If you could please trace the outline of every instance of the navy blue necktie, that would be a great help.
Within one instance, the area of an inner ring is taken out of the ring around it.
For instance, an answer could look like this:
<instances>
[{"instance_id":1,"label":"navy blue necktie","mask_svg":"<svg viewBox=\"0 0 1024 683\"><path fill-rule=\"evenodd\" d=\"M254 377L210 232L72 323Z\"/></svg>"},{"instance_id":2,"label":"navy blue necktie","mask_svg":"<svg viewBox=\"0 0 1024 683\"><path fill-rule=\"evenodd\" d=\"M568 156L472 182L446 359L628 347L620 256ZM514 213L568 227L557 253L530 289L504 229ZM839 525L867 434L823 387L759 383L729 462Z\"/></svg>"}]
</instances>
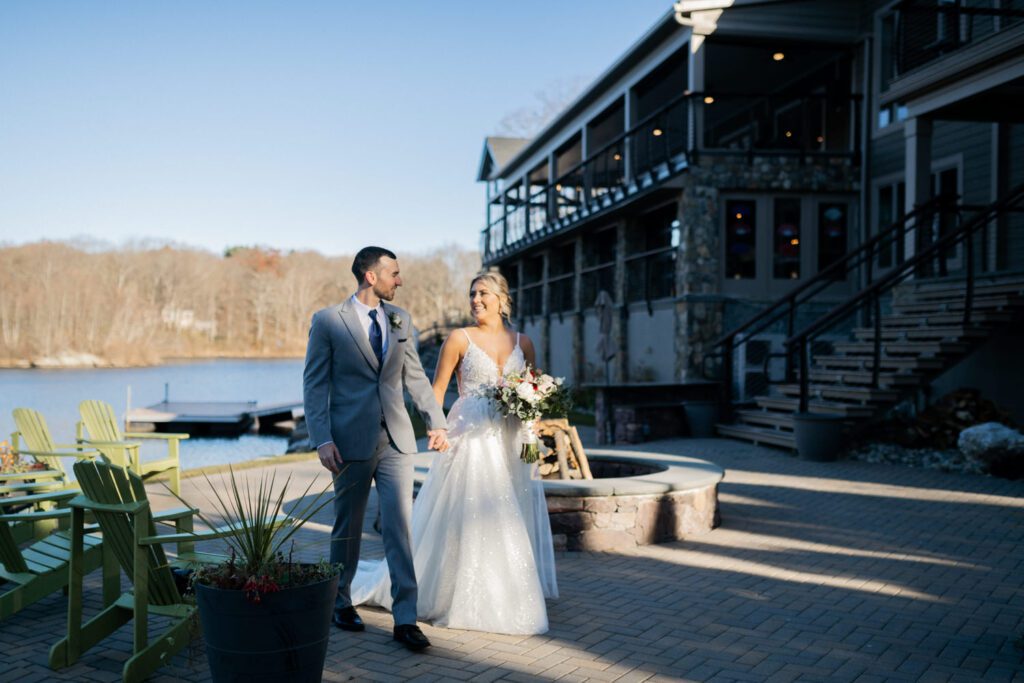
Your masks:
<instances>
[{"instance_id":1,"label":"navy blue necktie","mask_svg":"<svg viewBox=\"0 0 1024 683\"><path fill-rule=\"evenodd\" d=\"M371 320L371 324L369 330L369 338L370 344L379 364L382 365L383 359L382 331L377 319L377 309L369 310L369 315Z\"/></svg>"}]
</instances>

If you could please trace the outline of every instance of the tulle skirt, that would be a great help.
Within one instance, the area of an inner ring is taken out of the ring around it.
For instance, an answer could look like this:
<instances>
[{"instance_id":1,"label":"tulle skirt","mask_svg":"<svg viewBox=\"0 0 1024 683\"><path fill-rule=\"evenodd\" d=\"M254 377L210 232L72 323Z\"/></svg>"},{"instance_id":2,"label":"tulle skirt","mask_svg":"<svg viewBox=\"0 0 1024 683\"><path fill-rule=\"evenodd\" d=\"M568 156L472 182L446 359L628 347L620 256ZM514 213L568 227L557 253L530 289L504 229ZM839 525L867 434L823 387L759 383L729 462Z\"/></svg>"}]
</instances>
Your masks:
<instances>
[{"instance_id":1,"label":"tulle skirt","mask_svg":"<svg viewBox=\"0 0 1024 683\"><path fill-rule=\"evenodd\" d=\"M449 416L450 451L435 455L428 475L413 505L412 543L418 588L417 617L439 626L508 634L542 634L549 628L544 599L558 596L550 525L541 482L534 475L535 468L520 461L519 420L503 418L486 397L464 397L456 401ZM352 604L372 604L391 609L390 580L385 560L361 561L351 587Z\"/></svg>"}]
</instances>

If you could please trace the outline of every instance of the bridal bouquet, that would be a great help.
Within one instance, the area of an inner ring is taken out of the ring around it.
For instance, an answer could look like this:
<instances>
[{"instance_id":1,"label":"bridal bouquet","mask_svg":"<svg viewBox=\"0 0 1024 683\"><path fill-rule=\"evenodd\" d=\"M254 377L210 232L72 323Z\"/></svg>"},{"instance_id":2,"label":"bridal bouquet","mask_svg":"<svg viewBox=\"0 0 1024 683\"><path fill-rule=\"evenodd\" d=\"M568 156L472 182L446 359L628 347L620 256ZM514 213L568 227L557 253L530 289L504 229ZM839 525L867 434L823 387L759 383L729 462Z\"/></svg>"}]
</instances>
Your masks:
<instances>
[{"instance_id":1,"label":"bridal bouquet","mask_svg":"<svg viewBox=\"0 0 1024 683\"><path fill-rule=\"evenodd\" d=\"M547 415L563 416L567 414L570 404L569 390L563 387L564 378L544 374L538 369L527 367L522 373L509 373L500 379L495 391L495 398L501 411L507 416L514 415L523 422L523 445L520 457L526 463L536 462L539 458L539 448L534 426L536 421Z\"/></svg>"}]
</instances>

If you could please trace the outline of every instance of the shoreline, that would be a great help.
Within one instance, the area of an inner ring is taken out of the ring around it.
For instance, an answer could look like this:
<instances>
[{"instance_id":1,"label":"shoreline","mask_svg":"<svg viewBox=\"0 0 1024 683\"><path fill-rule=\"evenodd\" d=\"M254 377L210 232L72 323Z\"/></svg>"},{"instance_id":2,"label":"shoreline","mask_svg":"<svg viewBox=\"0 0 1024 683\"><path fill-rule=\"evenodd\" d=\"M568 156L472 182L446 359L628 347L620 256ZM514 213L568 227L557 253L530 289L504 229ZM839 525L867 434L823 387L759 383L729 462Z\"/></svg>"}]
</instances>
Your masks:
<instances>
[{"instance_id":1,"label":"shoreline","mask_svg":"<svg viewBox=\"0 0 1024 683\"><path fill-rule=\"evenodd\" d=\"M251 353L239 352L237 353L220 353L196 354L185 356L166 356L153 361L141 360L137 361L113 360L85 353L66 353L51 357L40 357L31 359L17 358L0 358L0 370L16 369L27 370L111 369L149 368L194 361L229 360L301 360L305 353Z\"/></svg>"}]
</instances>

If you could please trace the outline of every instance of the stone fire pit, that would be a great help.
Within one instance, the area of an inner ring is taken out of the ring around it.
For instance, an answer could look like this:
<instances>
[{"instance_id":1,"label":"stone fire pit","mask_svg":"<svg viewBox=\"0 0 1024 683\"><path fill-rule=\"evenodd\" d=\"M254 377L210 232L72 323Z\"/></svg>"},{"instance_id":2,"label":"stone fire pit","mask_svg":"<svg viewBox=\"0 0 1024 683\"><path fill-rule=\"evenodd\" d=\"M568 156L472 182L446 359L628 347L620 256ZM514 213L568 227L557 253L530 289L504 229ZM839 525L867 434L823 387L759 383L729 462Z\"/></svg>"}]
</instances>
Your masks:
<instances>
[{"instance_id":1,"label":"stone fire pit","mask_svg":"<svg viewBox=\"0 0 1024 683\"><path fill-rule=\"evenodd\" d=\"M636 451L588 449L588 457L595 480L543 480L556 549L605 551L626 550L642 545L680 540L685 536L706 533L719 524L717 487L724 473L720 467L703 460Z\"/></svg>"}]
</instances>

